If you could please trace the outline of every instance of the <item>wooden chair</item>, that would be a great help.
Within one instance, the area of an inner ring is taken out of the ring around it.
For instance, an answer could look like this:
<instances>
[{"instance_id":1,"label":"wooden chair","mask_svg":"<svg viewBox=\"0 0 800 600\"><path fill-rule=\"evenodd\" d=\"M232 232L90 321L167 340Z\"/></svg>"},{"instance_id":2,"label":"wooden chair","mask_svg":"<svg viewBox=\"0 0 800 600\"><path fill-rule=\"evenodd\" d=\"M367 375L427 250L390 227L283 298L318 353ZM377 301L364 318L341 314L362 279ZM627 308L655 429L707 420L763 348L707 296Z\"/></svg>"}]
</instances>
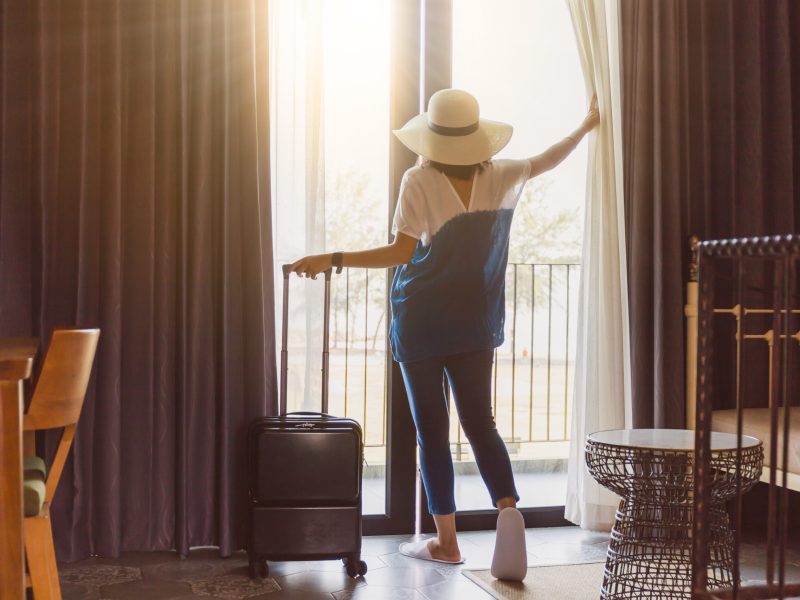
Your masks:
<instances>
[{"instance_id":1,"label":"wooden chair","mask_svg":"<svg viewBox=\"0 0 800 600\"><path fill-rule=\"evenodd\" d=\"M87 389L100 332L99 329L59 329L54 331L27 412L23 417L24 445L27 455L34 446L33 439L36 431L63 427L63 433L47 475L43 459L30 454L24 457L24 502L25 508L24 531L25 547L29 576L29 585L33 588L34 600L61 600L61 595L49 511L65 463L70 450Z\"/></svg>"}]
</instances>

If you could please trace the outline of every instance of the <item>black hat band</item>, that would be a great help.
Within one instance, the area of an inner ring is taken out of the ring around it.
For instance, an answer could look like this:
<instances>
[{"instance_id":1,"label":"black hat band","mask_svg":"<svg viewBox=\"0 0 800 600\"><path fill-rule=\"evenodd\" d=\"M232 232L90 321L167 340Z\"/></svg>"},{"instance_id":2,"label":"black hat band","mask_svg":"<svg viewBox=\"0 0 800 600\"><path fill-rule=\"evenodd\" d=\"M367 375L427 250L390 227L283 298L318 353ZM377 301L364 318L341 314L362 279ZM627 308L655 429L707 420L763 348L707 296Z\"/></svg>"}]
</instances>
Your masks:
<instances>
[{"instance_id":1,"label":"black hat band","mask_svg":"<svg viewBox=\"0 0 800 600\"><path fill-rule=\"evenodd\" d=\"M476 122L470 125L463 127L447 127L438 125L428 120L428 126L430 130L438 134L446 136L464 136L473 133L479 129L479 122Z\"/></svg>"}]
</instances>

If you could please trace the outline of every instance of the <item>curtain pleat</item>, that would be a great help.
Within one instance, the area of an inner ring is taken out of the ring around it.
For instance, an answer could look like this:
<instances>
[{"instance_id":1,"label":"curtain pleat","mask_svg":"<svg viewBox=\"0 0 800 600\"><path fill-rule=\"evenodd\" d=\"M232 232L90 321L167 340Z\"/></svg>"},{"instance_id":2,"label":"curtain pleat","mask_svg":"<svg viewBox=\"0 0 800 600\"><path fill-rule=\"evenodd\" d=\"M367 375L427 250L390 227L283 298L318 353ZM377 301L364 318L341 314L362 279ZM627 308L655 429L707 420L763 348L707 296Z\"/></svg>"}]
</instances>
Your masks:
<instances>
[{"instance_id":1,"label":"curtain pleat","mask_svg":"<svg viewBox=\"0 0 800 600\"><path fill-rule=\"evenodd\" d=\"M276 380L270 202L267 7L261 0L42 0L27 3L0 0L3 19L0 106L3 140L0 168L0 335L38 335L44 342L57 325L99 326L102 330L93 379L86 399L71 459L63 474L52 512L59 559L72 561L94 554L113 557L122 551L178 549L184 555L191 546L218 545L225 556L244 545L246 538L245 438L250 419L275 411ZM45 438L42 451L52 454L55 438Z\"/></svg>"},{"instance_id":2,"label":"curtain pleat","mask_svg":"<svg viewBox=\"0 0 800 600\"><path fill-rule=\"evenodd\" d=\"M626 428L630 423L630 369L625 252L625 233L623 226L622 168L617 25L617 0L568 0L588 95L597 94L601 117L599 128L590 135L580 293L578 308L578 330L565 518L587 529L610 531L619 499L596 482L586 470L584 447L586 436L596 431Z\"/></svg>"},{"instance_id":3,"label":"curtain pleat","mask_svg":"<svg viewBox=\"0 0 800 600\"><path fill-rule=\"evenodd\" d=\"M685 423L685 347L683 311L691 234L707 239L800 232L800 118L800 6L791 0L768 2L730 2L726 0L627 0L621 4L625 197L632 360L633 422L636 427L683 427Z\"/></svg>"}]
</instances>

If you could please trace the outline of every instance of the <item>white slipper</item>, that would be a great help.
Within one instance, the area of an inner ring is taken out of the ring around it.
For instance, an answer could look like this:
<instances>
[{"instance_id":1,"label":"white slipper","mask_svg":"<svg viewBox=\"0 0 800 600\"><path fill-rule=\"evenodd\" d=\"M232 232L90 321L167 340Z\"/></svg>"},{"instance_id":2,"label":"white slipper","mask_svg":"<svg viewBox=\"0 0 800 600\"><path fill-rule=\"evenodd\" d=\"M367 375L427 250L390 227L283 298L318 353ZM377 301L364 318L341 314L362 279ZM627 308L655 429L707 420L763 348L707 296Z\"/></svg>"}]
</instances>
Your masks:
<instances>
[{"instance_id":1,"label":"white slipper","mask_svg":"<svg viewBox=\"0 0 800 600\"><path fill-rule=\"evenodd\" d=\"M523 581L527 573L527 560L524 517L516 508L507 507L500 512L497 523L496 541L491 570L491 575L498 579L517 581Z\"/></svg>"},{"instance_id":2,"label":"white slipper","mask_svg":"<svg viewBox=\"0 0 800 600\"><path fill-rule=\"evenodd\" d=\"M404 543L399 545L399 550L402 555L417 559L443 563L450 564L461 564L465 562L463 555L460 561L452 561L434 558L432 556L428 547L428 543L431 538L427 538L427 539Z\"/></svg>"}]
</instances>

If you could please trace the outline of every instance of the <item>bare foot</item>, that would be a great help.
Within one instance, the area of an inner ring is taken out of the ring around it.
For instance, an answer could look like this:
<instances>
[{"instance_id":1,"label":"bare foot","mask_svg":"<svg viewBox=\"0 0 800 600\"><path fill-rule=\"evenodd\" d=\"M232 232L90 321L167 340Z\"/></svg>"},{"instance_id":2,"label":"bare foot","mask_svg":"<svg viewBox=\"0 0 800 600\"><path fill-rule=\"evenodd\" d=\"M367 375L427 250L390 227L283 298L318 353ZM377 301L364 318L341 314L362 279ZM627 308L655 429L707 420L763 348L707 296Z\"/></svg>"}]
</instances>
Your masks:
<instances>
[{"instance_id":1,"label":"bare foot","mask_svg":"<svg viewBox=\"0 0 800 600\"><path fill-rule=\"evenodd\" d=\"M428 544L428 549L434 559L457 562L461 560L461 555L456 541L453 545L446 547L440 544L438 538L432 538Z\"/></svg>"}]
</instances>

